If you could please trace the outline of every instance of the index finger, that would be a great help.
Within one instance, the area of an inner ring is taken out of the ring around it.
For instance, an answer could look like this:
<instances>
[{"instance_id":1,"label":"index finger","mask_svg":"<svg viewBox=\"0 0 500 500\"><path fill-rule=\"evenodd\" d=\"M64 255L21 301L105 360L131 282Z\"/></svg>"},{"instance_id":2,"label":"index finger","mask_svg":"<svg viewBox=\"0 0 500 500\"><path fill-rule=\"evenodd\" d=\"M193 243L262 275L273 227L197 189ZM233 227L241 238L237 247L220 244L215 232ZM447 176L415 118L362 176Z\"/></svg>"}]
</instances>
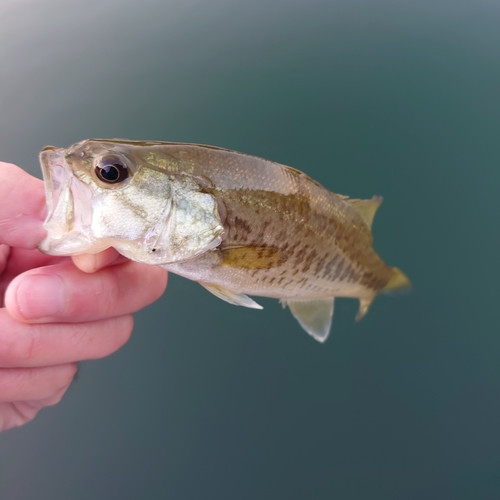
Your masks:
<instances>
[{"instance_id":1,"label":"index finger","mask_svg":"<svg viewBox=\"0 0 500 500\"><path fill-rule=\"evenodd\" d=\"M15 165L7 163L0 162L0 243L11 246L31 249L36 248L38 244L44 237L46 232L43 226L45 215L45 198L43 182L27 173Z\"/></svg>"}]
</instances>

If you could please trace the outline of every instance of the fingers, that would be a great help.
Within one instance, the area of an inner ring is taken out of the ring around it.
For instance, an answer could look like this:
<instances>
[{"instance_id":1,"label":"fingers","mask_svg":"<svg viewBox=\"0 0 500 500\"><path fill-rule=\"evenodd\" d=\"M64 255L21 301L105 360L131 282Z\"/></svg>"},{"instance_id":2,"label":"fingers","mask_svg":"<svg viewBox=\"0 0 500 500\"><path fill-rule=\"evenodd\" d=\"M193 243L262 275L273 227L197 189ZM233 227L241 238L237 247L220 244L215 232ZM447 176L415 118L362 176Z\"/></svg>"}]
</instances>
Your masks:
<instances>
[{"instance_id":1,"label":"fingers","mask_svg":"<svg viewBox=\"0 0 500 500\"><path fill-rule=\"evenodd\" d=\"M14 427L23 425L34 419L40 409L51 404L51 403L44 405L44 400L40 401L32 402L19 401L8 403L0 403L0 432L10 429ZM64 393L65 392L61 391L61 398Z\"/></svg>"},{"instance_id":2,"label":"fingers","mask_svg":"<svg viewBox=\"0 0 500 500\"><path fill-rule=\"evenodd\" d=\"M40 409L46 406L57 404L61 399L71 383L77 370L77 364L66 364L57 366L29 369L0 369L0 431L25 424L34 418Z\"/></svg>"},{"instance_id":3,"label":"fingers","mask_svg":"<svg viewBox=\"0 0 500 500\"><path fill-rule=\"evenodd\" d=\"M5 247L9 249L8 257L2 277L3 280L6 275L11 279L20 274L30 269L51 265L62 261L69 260L69 257L56 257L45 254L36 249L27 249L11 247Z\"/></svg>"},{"instance_id":4,"label":"fingers","mask_svg":"<svg viewBox=\"0 0 500 500\"><path fill-rule=\"evenodd\" d=\"M10 247L6 245L0 244L0 274L2 274L3 273L5 269L11 252L11 248Z\"/></svg>"},{"instance_id":5,"label":"fingers","mask_svg":"<svg viewBox=\"0 0 500 500\"><path fill-rule=\"evenodd\" d=\"M15 165L0 162L0 243L23 248L36 248L37 244L42 240L46 233L42 224L45 217L45 199L43 182L30 175Z\"/></svg>"},{"instance_id":6,"label":"fingers","mask_svg":"<svg viewBox=\"0 0 500 500\"><path fill-rule=\"evenodd\" d=\"M111 354L124 345L130 337L133 327L133 317L128 315L97 321L83 323L33 324L20 323L12 318L5 309L0 309L0 367L7 368L22 367L37 367L68 363L84 360L101 358Z\"/></svg>"},{"instance_id":7,"label":"fingers","mask_svg":"<svg viewBox=\"0 0 500 500\"><path fill-rule=\"evenodd\" d=\"M34 368L4 368L0 369L0 403L19 401L46 400L52 398L55 394L68 387L77 371L77 365L73 363L59 365Z\"/></svg>"},{"instance_id":8,"label":"fingers","mask_svg":"<svg viewBox=\"0 0 500 500\"><path fill-rule=\"evenodd\" d=\"M109 248L96 254L86 254L76 255L72 257L75 266L84 272L89 273L95 272L107 266L125 262L128 260L119 254L114 248Z\"/></svg>"},{"instance_id":9,"label":"fingers","mask_svg":"<svg viewBox=\"0 0 500 500\"><path fill-rule=\"evenodd\" d=\"M80 271L69 260L59 264L29 271L15 278L9 286L5 295L5 305L11 316L19 321L43 323L56 322L71 322L92 321L135 312L159 298L165 289L167 280L167 272L155 266L149 266L128 261L122 264L111 266L91 274Z\"/></svg>"},{"instance_id":10,"label":"fingers","mask_svg":"<svg viewBox=\"0 0 500 500\"><path fill-rule=\"evenodd\" d=\"M14 278L20 274L30 269L53 264L70 259L67 257L56 257L47 255L42 253L37 250L31 250L19 248L13 248L6 245L0 245L0 306L3 307L4 301L4 294L7 287Z\"/></svg>"}]
</instances>

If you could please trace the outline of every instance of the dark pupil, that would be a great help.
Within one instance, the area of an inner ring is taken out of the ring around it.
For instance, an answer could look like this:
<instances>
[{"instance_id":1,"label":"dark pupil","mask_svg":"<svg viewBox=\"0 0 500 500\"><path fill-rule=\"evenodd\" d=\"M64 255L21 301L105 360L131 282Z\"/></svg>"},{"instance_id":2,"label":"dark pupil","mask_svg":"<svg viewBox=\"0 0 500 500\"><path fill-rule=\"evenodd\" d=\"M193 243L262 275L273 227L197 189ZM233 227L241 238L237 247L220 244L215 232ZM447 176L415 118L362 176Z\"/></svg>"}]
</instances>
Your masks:
<instances>
[{"instance_id":1,"label":"dark pupil","mask_svg":"<svg viewBox=\"0 0 500 500\"><path fill-rule=\"evenodd\" d=\"M97 175L102 181L110 183L114 183L122 181L128 177L128 172L126 168L122 164L118 163L105 163L98 166L96 170Z\"/></svg>"},{"instance_id":2,"label":"dark pupil","mask_svg":"<svg viewBox=\"0 0 500 500\"><path fill-rule=\"evenodd\" d=\"M102 167L101 168L101 177L106 180L111 182L115 182L119 177L120 175L119 170L119 166L117 165L106 165Z\"/></svg>"}]
</instances>

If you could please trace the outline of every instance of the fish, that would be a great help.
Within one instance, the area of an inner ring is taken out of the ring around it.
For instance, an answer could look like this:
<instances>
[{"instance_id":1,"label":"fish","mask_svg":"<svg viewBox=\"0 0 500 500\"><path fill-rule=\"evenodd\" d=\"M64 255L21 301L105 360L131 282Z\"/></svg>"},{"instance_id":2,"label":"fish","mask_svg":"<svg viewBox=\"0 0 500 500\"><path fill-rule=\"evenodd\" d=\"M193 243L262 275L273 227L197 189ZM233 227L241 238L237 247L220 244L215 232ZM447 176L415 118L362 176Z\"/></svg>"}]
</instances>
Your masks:
<instances>
[{"instance_id":1,"label":"fish","mask_svg":"<svg viewBox=\"0 0 500 500\"><path fill-rule=\"evenodd\" d=\"M199 144L111 139L86 139L66 149L47 145L40 153L48 213L44 226L48 233L38 248L48 255L65 256L99 252L113 246L120 254L134 261L157 266L199 283L212 294L231 304L256 309L263 309L251 296L275 298L288 308L304 330L319 342L324 342L330 334L335 298L346 297L359 299L358 322L366 313L377 294L409 289L412 283L399 268L388 266L373 249L372 220L383 199L378 195L364 201L333 193L299 170L254 156L218 147Z\"/></svg>"}]
</instances>

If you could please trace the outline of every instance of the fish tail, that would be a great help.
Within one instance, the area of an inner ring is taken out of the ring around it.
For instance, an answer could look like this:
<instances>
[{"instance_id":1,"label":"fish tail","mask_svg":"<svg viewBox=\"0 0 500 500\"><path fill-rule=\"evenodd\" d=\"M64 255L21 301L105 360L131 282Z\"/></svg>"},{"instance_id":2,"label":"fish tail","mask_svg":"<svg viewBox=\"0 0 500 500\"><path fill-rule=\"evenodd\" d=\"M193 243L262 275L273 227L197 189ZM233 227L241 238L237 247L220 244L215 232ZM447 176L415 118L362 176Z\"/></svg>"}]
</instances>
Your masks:
<instances>
[{"instance_id":1,"label":"fish tail","mask_svg":"<svg viewBox=\"0 0 500 500\"><path fill-rule=\"evenodd\" d=\"M411 290L412 284L408 277L399 269L395 267L391 267L392 274L388 282L385 287L380 291L383 293L388 294L396 292L405 292Z\"/></svg>"},{"instance_id":2,"label":"fish tail","mask_svg":"<svg viewBox=\"0 0 500 500\"><path fill-rule=\"evenodd\" d=\"M395 267L391 268L391 276L385 287L380 290L381 293L387 294L405 292L411 289L412 285L408 277L399 269ZM360 321L366 314L370 306L376 295L375 293L373 296L369 297L360 298L360 303L358 312L356 317L356 321Z\"/></svg>"}]
</instances>

